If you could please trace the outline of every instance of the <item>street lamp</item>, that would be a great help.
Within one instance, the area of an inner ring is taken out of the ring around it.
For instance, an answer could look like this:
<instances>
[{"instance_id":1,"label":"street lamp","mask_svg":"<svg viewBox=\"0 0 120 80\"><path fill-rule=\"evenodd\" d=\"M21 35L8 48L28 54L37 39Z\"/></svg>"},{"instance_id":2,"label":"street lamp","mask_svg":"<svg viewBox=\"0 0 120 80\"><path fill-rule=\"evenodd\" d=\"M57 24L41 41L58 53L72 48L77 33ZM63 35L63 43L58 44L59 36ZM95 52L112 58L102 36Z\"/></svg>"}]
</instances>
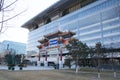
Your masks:
<instances>
[{"instance_id":1,"label":"street lamp","mask_svg":"<svg viewBox=\"0 0 120 80\"><path fill-rule=\"evenodd\" d=\"M48 53L47 52L47 48L46 46L45 58L45 67L49 66L48 65L47 58L48 57L47 55Z\"/></svg>"},{"instance_id":2,"label":"street lamp","mask_svg":"<svg viewBox=\"0 0 120 80\"><path fill-rule=\"evenodd\" d=\"M77 53L77 58L76 65L77 63L76 68L76 73L78 73L78 67L79 69L78 62L78 58L79 60L78 55Z\"/></svg>"},{"instance_id":3,"label":"street lamp","mask_svg":"<svg viewBox=\"0 0 120 80\"><path fill-rule=\"evenodd\" d=\"M114 61L113 50L114 48L112 46L114 43L112 41L111 46L111 50L112 56L111 54L112 58L112 65L113 71L114 73L113 72L114 78L116 78L116 74Z\"/></svg>"},{"instance_id":4,"label":"street lamp","mask_svg":"<svg viewBox=\"0 0 120 80\"><path fill-rule=\"evenodd\" d=\"M76 53L76 73L78 73L78 67L79 69L78 64L78 60L79 58L78 53ZM73 51L78 52L76 51L79 51L79 47L77 46L73 47L72 46Z\"/></svg>"},{"instance_id":5,"label":"street lamp","mask_svg":"<svg viewBox=\"0 0 120 80\"><path fill-rule=\"evenodd\" d=\"M98 78L100 78L100 59L101 47L101 43L99 42L97 43L96 44L97 56L98 60L98 64L97 68L98 70Z\"/></svg>"}]
</instances>

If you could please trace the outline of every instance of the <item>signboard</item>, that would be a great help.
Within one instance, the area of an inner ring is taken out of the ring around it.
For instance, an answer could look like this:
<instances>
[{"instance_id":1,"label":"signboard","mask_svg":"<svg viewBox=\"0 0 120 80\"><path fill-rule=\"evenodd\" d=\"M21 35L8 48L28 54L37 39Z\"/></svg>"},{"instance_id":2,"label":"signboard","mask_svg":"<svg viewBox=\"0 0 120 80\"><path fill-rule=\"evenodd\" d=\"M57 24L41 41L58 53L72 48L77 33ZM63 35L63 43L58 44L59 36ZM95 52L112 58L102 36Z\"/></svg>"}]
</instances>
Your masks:
<instances>
[{"instance_id":1,"label":"signboard","mask_svg":"<svg viewBox=\"0 0 120 80\"><path fill-rule=\"evenodd\" d=\"M45 54L46 52L46 50L45 49L41 49L40 52L40 54Z\"/></svg>"},{"instance_id":2,"label":"signboard","mask_svg":"<svg viewBox=\"0 0 120 80\"><path fill-rule=\"evenodd\" d=\"M50 43L50 45L53 45L58 44L58 41L56 40L51 40Z\"/></svg>"},{"instance_id":3,"label":"signboard","mask_svg":"<svg viewBox=\"0 0 120 80\"><path fill-rule=\"evenodd\" d=\"M59 52L58 48L51 48L47 50L48 54L58 54Z\"/></svg>"}]
</instances>

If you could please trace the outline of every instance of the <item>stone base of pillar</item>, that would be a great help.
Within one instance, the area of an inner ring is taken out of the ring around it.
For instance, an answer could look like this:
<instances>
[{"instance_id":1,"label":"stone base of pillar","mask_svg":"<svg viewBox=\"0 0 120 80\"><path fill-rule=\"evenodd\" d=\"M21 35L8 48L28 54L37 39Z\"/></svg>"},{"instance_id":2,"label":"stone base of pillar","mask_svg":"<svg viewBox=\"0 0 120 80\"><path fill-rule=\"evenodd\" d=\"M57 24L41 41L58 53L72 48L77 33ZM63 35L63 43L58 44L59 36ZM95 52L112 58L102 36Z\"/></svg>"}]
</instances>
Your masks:
<instances>
[{"instance_id":1,"label":"stone base of pillar","mask_svg":"<svg viewBox=\"0 0 120 80\"><path fill-rule=\"evenodd\" d=\"M61 61L59 61L59 69L62 69L63 67L63 62Z\"/></svg>"},{"instance_id":2,"label":"stone base of pillar","mask_svg":"<svg viewBox=\"0 0 120 80\"><path fill-rule=\"evenodd\" d=\"M39 61L37 61L37 66L42 66L40 64L42 63Z\"/></svg>"},{"instance_id":3,"label":"stone base of pillar","mask_svg":"<svg viewBox=\"0 0 120 80\"><path fill-rule=\"evenodd\" d=\"M45 68L46 67L48 67L48 62L46 60L44 63Z\"/></svg>"},{"instance_id":4,"label":"stone base of pillar","mask_svg":"<svg viewBox=\"0 0 120 80\"><path fill-rule=\"evenodd\" d=\"M78 70L79 68L77 64L76 69L76 73L78 73Z\"/></svg>"}]
</instances>

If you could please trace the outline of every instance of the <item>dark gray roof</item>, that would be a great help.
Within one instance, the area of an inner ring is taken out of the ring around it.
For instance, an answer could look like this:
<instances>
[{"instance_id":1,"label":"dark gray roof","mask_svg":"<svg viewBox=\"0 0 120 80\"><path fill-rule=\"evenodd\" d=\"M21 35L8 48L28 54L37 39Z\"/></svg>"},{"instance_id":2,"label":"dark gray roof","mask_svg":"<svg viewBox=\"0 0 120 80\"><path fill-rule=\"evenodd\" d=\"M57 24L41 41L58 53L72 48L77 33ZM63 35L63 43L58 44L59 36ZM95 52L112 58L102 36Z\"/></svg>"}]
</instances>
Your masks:
<instances>
[{"instance_id":1,"label":"dark gray roof","mask_svg":"<svg viewBox=\"0 0 120 80\"><path fill-rule=\"evenodd\" d=\"M55 15L56 13L59 13L60 11L62 11L75 4L78 3L78 1L81 2L85 1L85 0L61 0L52 5L53 5L48 8L34 17L28 21L25 24L22 25L22 27L24 27L24 28L28 28L31 26L38 24L41 21L45 20L45 18L49 17L49 16ZM87 0L86 1L87 1Z\"/></svg>"}]
</instances>

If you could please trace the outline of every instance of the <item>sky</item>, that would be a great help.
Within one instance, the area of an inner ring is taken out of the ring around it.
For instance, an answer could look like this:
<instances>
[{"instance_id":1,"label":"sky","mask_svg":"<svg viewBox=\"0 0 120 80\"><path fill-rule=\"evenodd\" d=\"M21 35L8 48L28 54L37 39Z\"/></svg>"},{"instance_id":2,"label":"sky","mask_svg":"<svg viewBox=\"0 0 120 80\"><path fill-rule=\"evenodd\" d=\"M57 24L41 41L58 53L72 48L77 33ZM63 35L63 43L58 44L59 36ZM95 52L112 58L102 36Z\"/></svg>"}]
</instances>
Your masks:
<instances>
[{"instance_id":1,"label":"sky","mask_svg":"<svg viewBox=\"0 0 120 80\"><path fill-rule=\"evenodd\" d=\"M23 12L23 13L13 19L10 20L4 23L4 27L3 32L4 33L0 34L0 42L5 41L3 40L8 40L18 42L27 43L27 40L29 31L27 29L23 28L21 28L21 24L22 25L30 19L37 15L37 14L41 12L56 2L60 0L18 0L15 4L10 7L6 9L5 14L4 20L5 19L9 18L11 17L22 12ZM5 6L6 5L16 0L4 0L6 1L5 4L6 2Z\"/></svg>"}]
</instances>

